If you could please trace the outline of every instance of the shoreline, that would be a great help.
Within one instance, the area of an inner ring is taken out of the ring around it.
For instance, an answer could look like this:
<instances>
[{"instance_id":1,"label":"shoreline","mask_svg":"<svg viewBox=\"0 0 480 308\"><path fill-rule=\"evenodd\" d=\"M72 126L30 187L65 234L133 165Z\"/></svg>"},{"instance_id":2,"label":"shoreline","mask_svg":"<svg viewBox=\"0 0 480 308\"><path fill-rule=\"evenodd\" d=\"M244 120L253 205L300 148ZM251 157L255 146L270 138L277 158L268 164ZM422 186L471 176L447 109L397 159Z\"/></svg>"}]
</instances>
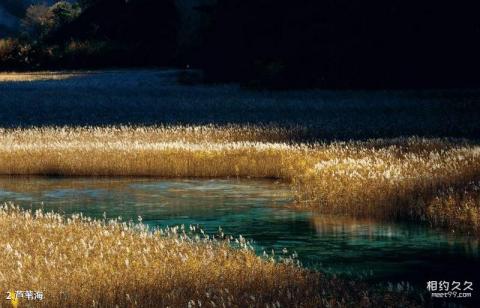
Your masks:
<instances>
[{"instance_id":1,"label":"shoreline","mask_svg":"<svg viewBox=\"0 0 480 308\"><path fill-rule=\"evenodd\" d=\"M6 176L10 175L79 176L152 176L170 178L261 178L276 179L291 185L296 204L328 214L335 214L421 221L455 230L463 230L480 234L480 147L464 141L456 143L449 139L404 138L371 140L364 142L341 142L329 144L292 144L265 142L266 139L282 140L285 131L265 128L234 127L217 130L213 127L172 127L159 128L137 127L46 128L3 130L0 136L0 174Z\"/></svg>"},{"instance_id":2,"label":"shoreline","mask_svg":"<svg viewBox=\"0 0 480 308\"><path fill-rule=\"evenodd\" d=\"M248 247L248 242L239 237L240 248L233 248L223 240L191 237L177 227L151 232L140 225L113 220L105 221L95 220L79 215L65 217L51 213L25 211L8 204L0 207L0 225L8 237L2 237L0 254L5 262L0 263L3 283L11 288L5 291L31 289L42 291L45 297L40 306L63 306L90 307L93 302L100 306L124 306L137 305L144 307L191 304L212 306L263 305L288 306L294 304L300 307L348 306L356 304L371 305L385 305L393 307L418 306L420 299L393 291L371 289L363 283L327 277L318 272L297 267L287 259L283 262L269 261L256 256ZM36 233L36 238L25 238L26 231ZM15 262L19 267L10 266ZM35 241L41 245L32 245Z\"/></svg>"}]
</instances>

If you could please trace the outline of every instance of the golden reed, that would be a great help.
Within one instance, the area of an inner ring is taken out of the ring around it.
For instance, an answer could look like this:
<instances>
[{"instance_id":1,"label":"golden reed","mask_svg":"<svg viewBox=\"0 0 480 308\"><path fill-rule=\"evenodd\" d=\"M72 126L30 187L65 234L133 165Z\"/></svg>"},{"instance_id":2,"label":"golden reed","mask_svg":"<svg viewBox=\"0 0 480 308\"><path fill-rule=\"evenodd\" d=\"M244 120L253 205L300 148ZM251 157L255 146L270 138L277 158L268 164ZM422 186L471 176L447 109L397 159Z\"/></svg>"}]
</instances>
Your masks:
<instances>
[{"instance_id":1,"label":"golden reed","mask_svg":"<svg viewBox=\"0 0 480 308\"><path fill-rule=\"evenodd\" d=\"M195 177L231 177L276 178L291 184L298 205L314 208L321 212L362 216L421 220L437 225L478 233L480 229L480 147L467 142L438 139L404 138L355 142L340 142L325 144L288 144L284 142L294 132L285 129L262 126L189 126L131 127L115 127L0 129L0 175L122 176Z\"/></svg>"},{"instance_id":2,"label":"golden reed","mask_svg":"<svg viewBox=\"0 0 480 308\"><path fill-rule=\"evenodd\" d=\"M2 232L0 239L0 283L3 294L17 290L43 291L44 299L35 301L18 298L18 306L31 305L37 307L263 307L347 307L358 304L380 306L403 307L412 305L406 297L400 293L370 290L365 284L325 277L321 274L298 267L287 259L283 262L276 262L256 256L242 236L238 240L240 249L232 249L227 240L190 235L181 227L151 231L142 225L114 220L94 220L77 215L66 217L51 213L24 211L12 205L0 206L0 228ZM11 306L8 302L2 300L1 305Z\"/></svg>"}]
</instances>

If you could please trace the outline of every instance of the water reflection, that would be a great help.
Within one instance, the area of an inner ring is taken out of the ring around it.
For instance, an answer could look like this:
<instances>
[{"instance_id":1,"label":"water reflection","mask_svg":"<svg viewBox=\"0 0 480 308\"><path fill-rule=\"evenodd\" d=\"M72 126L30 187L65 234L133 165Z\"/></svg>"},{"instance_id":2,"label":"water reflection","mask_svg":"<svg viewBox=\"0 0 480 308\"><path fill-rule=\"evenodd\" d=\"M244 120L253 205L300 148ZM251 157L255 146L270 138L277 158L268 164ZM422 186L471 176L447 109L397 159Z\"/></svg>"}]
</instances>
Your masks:
<instances>
[{"instance_id":1,"label":"water reflection","mask_svg":"<svg viewBox=\"0 0 480 308\"><path fill-rule=\"evenodd\" d=\"M378 281L408 281L421 285L428 280L469 279L475 281L480 275L478 239L439 231L417 224L382 223L373 220L319 215L305 211L297 211L287 206L292 200L289 188L285 184L255 180L184 180L109 178L15 178L0 178L0 201L13 201L25 208L41 208L67 214L82 212L86 215L101 218L104 213L111 218L120 216L126 220L142 216L143 222L152 227L183 224L199 225L208 232L215 234L220 226L227 234L242 235L255 241L255 246L259 253L275 250L278 255L285 247L290 253L297 252L302 263L306 266L332 272L364 277Z\"/></svg>"}]
</instances>

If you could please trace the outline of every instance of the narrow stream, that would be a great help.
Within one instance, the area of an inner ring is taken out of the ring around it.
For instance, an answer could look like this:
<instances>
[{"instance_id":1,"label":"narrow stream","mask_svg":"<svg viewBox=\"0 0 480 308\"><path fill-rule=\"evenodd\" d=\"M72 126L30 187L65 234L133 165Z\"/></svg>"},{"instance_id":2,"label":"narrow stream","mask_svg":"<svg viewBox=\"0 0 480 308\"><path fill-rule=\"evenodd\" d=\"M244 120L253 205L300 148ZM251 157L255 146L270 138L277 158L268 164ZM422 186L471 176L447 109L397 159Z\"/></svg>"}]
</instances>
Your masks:
<instances>
[{"instance_id":1,"label":"narrow stream","mask_svg":"<svg viewBox=\"0 0 480 308\"><path fill-rule=\"evenodd\" d=\"M106 178L72 178L6 177L0 179L0 202L12 201L24 208L41 208L65 214L78 213L101 219L105 213L110 218L121 216L124 220L142 218L144 223L150 226L199 225L207 232L215 234L221 226L225 233L236 236L241 235L254 241L258 253L274 250L279 255L285 247L289 253L296 252L304 266L332 273L352 276L378 282L393 282L406 281L420 287L430 280L469 280L479 286L480 268L479 242L477 238L442 232L417 224L381 223L373 221L324 216L305 211L299 211L287 206L292 200L288 186L270 181L252 180L185 180Z\"/></svg>"}]
</instances>

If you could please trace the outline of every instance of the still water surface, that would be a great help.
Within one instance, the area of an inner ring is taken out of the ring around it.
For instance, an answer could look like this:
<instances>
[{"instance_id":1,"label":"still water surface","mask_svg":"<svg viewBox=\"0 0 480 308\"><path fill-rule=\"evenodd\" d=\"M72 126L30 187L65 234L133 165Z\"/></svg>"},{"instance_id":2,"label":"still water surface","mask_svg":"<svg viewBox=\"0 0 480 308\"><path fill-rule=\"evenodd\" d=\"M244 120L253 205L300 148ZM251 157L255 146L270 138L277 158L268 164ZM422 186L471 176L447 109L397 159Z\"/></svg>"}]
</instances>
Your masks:
<instances>
[{"instance_id":1,"label":"still water surface","mask_svg":"<svg viewBox=\"0 0 480 308\"><path fill-rule=\"evenodd\" d=\"M291 253L296 252L304 266L332 273L362 277L372 281L387 282L407 281L419 286L430 280L476 280L480 275L479 240L472 237L442 232L416 224L389 223L325 216L306 211L295 210L288 206L293 201L288 186L270 181L248 180L184 180L112 178L54 178L17 177L13 178L0 178L0 202L12 201L25 208L42 209L67 214L83 212L87 216L102 218L104 214L111 219L120 216L125 220L142 218L144 223L156 228L177 225L199 225L206 231L215 235L221 226L225 233L236 236L241 235L253 241L258 252L275 250L278 255L285 248Z\"/></svg>"}]
</instances>

